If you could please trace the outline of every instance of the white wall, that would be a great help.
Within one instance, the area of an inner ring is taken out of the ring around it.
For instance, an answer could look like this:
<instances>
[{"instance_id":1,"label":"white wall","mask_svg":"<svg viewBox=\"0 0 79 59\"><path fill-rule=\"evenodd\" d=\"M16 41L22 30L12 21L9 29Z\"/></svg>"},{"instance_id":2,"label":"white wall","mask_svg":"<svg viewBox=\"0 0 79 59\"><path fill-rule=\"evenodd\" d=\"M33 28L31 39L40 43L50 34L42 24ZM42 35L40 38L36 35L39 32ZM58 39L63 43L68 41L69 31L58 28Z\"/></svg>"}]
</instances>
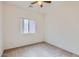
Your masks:
<instances>
[{"instance_id":1,"label":"white wall","mask_svg":"<svg viewBox=\"0 0 79 59\"><path fill-rule=\"evenodd\" d=\"M2 55L3 49L3 27L2 23L3 19L3 15L2 11L3 7L2 2L0 2L0 57Z\"/></svg>"},{"instance_id":2,"label":"white wall","mask_svg":"<svg viewBox=\"0 0 79 59\"><path fill-rule=\"evenodd\" d=\"M59 47L74 53L77 54L79 54L79 35L78 37L79 33L79 2L62 2L62 4L61 4L53 9L52 12L48 13L45 19L44 20L44 15L42 14L31 10L19 8L19 7L9 5L5 5L4 20L4 25L5 33L4 31L5 37L4 35L5 43L5 49L8 49L17 47L30 44L44 41L44 39L46 39L45 41L53 45L55 45ZM20 27L20 23L21 17L29 18L35 20L37 23L37 33L36 33L32 35L33 34L25 34L27 35L21 34L19 29ZM45 37L44 38L44 34L45 32ZM44 26L44 22L46 22L45 24ZM44 30L45 28L45 31Z\"/></svg>"},{"instance_id":3,"label":"white wall","mask_svg":"<svg viewBox=\"0 0 79 59\"><path fill-rule=\"evenodd\" d=\"M5 12L5 17L4 21L6 22L4 22L5 26L4 24L5 30L4 35L5 33L5 39L4 37L5 41L5 49L8 49L22 46L30 44L44 41L44 26L43 28L44 23L44 19L42 15L42 14L36 12L31 10L25 9L20 8L15 6L5 4L5 10L4 14ZM20 21L22 17L28 18L36 21L37 25L37 30L35 34L22 34L20 31Z\"/></svg>"},{"instance_id":4,"label":"white wall","mask_svg":"<svg viewBox=\"0 0 79 59\"><path fill-rule=\"evenodd\" d=\"M51 44L54 45L55 45L59 47L74 53L79 55L79 2L63 2L62 4L57 7L54 8L51 13L49 13L46 17L46 25L45 23L46 27L46 41Z\"/></svg>"}]
</instances>

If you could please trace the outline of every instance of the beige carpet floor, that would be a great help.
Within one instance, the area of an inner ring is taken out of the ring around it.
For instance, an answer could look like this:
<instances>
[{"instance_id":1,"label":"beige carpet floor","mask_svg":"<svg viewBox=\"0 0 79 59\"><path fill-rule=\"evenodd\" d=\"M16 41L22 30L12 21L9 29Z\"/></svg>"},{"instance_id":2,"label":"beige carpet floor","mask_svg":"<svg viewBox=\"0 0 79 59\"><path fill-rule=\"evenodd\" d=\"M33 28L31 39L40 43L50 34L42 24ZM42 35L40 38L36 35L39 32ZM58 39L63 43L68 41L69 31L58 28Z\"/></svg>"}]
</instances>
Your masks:
<instances>
[{"instance_id":1,"label":"beige carpet floor","mask_svg":"<svg viewBox=\"0 0 79 59\"><path fill-rule=\"evenodd\" d=\"M78 56L74 54L61 49L54 46L50 45L47 43L39 43L37 44L31 45L18 48L8 50L4 51L3 57L76 57Z\"/></svg>"}]
</instances>

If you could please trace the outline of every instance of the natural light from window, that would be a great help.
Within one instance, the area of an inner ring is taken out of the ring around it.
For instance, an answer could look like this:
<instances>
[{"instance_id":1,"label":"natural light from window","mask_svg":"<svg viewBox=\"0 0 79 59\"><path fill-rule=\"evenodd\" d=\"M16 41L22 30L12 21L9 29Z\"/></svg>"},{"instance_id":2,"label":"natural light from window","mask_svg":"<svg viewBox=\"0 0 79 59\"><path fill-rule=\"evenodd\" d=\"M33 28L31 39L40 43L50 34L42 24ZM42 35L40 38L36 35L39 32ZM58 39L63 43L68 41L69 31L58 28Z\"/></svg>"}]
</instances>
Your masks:
<instances>
[{"instance_id":1,"label":"natural light from window","mask_svg":"<svg viewBox=\"0 0 79 59\"><path fill-rule=\"evenodd\" d=\"M36 24L34 20L24 19L23 18L22 24L23 22L22 27L22 32L25 33L35 33L36 31Z\"/></svg>"}]
</instances>

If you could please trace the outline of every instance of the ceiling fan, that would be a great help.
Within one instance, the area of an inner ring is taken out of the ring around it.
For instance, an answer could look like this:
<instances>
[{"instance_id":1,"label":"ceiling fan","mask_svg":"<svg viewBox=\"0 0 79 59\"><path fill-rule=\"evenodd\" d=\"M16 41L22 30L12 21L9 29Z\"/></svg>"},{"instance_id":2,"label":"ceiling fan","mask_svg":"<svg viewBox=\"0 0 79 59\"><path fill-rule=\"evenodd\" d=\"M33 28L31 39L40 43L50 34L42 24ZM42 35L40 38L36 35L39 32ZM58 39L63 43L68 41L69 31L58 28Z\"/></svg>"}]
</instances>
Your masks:
<instances>
[{"instance_id":1,"label":"ceiling fan","mask_svg":"<svg viewBox=\"0 0 79 59\"><path fill-rule=\"evenodd\" d=\"M48 3L49 4L53 2L51 1L34 1L34 3L33 1L29 7L32 7L32 5L37 3L41 8L43 7L43 3Z\"/></svg>"}]
</instances>

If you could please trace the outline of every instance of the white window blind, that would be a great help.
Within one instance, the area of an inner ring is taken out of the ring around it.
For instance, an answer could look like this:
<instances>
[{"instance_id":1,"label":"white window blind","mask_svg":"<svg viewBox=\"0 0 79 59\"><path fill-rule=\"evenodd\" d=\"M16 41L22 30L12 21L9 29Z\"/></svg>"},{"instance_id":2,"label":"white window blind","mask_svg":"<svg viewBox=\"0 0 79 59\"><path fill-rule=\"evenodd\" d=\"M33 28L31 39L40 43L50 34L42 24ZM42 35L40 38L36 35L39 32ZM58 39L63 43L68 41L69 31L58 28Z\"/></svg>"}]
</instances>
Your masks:
<instances>
[{"instance_id":1,"label":"white window blind","mask_svg":"<svg viewBox=\"0 0 79 59\"><path fill-rule=\"evenodd\" d=\"M29 21L26 19L24 19L23 28L24 29L24 33L28 33L29 31L28 27Z\"/></svg>"},{"instance_id":2,"label":"white window blind","mask_svg":"<svg viewBox=\"0 0 79 59\"><path fill-rule=\"evenodd\" d=\"M23 18L23 22L21 23L23 23L22 28L23 33L35 33L36 31L36 22L34 20L24 19Z\"/></svg>"},{"instance_id":3,"label":"white window blind","mask_svg":"<svg viewBox=\"0 0 79 59\"><path fill-rule=\"evenodd\" d=\"M35 21L31 20L29 22L29 32L31 33L35 33L36 29L35 31L36 27L35 29L36 26Z\"/></svg>"}]
</instances>

